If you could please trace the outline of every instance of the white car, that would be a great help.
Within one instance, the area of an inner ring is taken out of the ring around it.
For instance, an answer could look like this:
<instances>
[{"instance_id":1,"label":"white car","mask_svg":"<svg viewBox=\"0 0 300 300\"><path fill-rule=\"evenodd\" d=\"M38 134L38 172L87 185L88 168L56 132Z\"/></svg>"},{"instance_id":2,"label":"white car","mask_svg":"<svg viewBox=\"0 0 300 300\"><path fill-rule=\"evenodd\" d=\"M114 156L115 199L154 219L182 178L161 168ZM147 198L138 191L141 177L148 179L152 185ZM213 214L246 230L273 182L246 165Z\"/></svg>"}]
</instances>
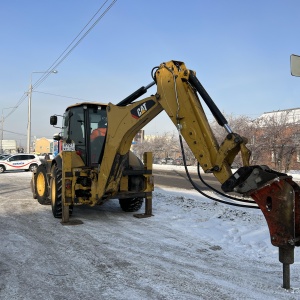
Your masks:
<instances>
[{"instance_id":1,"label":"white car","mask_svg":"<svg viewBox=\"0 0 300 300\"><path fill-rule=\"evenodd\" d=\"M31 154L17 153L5 158L0 159L0 173L2 173L6 171L19 170L31 171L34 172L41 163L41 162L37 155Z\"/></svg>"}]
</instances>

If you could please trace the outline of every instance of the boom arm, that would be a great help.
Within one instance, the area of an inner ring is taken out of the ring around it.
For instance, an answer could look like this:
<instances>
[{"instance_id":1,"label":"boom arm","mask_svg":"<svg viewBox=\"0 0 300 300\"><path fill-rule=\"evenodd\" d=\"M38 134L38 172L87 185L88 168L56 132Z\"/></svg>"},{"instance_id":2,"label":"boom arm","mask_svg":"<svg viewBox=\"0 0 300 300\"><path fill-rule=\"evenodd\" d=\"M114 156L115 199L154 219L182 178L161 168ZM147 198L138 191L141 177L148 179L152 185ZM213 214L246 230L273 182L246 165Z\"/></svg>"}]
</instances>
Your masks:
<instances>
[{"instance_id":1,"label":"boom arm","mask_svg":"<svg viewBox=\"0 0 300 300\"><path fill-rule=\"evenodd\" d=\"M139 89L116 105L109 103L107 115L109 124L107 133L106 144L101 166L99 179L102 183L97 185L98 193L100 197L106 192L114 191L118 185L121 172L117 166L122 164L122 158L129 150L133 139L137 132L164 110L181 133L201 166L205 172L213 172L214 176L218 179L220 183L224 183L232 174L230 166L238 153L241 152L244 165L248 167L249 163L250 151L245 147L246 139L231 131L224 116L223 116L197 79L194 72L188 70L182 62L171 62L161 64L155 74L157 89L157 93L150 97L133 103L136 98L143 94L152 84ZM220 125L224 126L228 133L226 138L223 143L219 146L210 127L202 106L197 95L197 89L205 100ZM112 171L115 174L111 174L110 178L104 177ZM113 161L114 156L118 159ZM102 182L107 182L106 186Z\"/></svg>"}]
</instances>

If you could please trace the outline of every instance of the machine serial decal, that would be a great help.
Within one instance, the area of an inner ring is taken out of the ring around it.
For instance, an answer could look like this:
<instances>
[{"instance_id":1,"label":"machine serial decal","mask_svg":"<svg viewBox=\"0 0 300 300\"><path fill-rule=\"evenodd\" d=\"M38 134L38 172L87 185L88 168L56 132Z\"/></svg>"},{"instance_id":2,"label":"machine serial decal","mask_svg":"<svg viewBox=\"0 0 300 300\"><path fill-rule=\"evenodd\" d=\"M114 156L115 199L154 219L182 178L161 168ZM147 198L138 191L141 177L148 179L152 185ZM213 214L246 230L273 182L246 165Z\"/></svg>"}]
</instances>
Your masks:
<instances>
[{"instance_id":1,"label":"machine serial decal","mask_svg":"<svg viewBox=\"0 0 300 300\"><path fill-rule=\"evenodd\" d=\"M153 100L149 100L143 103L139 106L131 110L131 114L133 118L138 119L151 108L155 105L155 102Z\"/></svg>"},{"instance_id":2,"label":"machine serial decal","mask_svg":"<svg viewBox=\"0 0 300 300\"><path fill-rule=\"evenodd\" d=\"M75 151L75 143L63 143L63 149L61 150L66 151Z\"/></svg>"}]
</instances>

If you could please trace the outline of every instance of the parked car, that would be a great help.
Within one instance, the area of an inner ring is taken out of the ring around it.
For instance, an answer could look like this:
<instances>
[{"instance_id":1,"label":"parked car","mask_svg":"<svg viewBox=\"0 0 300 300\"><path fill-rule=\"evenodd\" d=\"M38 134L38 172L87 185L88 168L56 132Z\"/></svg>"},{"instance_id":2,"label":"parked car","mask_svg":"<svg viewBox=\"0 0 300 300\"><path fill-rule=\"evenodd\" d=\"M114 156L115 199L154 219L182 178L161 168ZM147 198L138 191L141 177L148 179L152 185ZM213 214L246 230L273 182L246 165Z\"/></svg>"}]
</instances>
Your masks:
<instances>
[{"instance_id":1,"label":"parked car","mask_svg":"<svg viewBox=\"0 0 300 300\"><path fill-rule=\"evenodd\" d=\"M166 158L166 164L170 165L174 164L174 159L170 158Z\"/></svg>"},{"instance_id":2,"label":"parked car","mask_svg":"<svg viewBox=\"0 0 300 300\"><path fill-rule=\"evenodd\" d=\"M160 164L166 164L166 160L165 159L161 159L157 162Z\"/></svg>"},{"instance_id":3,"label":"parked car","mask_svg":"<svg viewBox=\"0 0 300 300\"><path fill-rule=\"evenodd\" d=\"M34 172L41 163L41 162L38 156L33 154L16 153L9 156L5 158L0 159L0 173L2 173L6 171L17 170L21 170L30 171Z\"/></svg>"},{"instance_id":4,"label":"parked car","mask_svg":"<svg viewBox=\"0 0 300 300\"><path fill-rule=\"evenodd\" d=\"M164 158L159 160L159 164L167 164L169 165L173 164L174 160L171 158Z\"/></svg>"},{"instance_id":5,"label":"parked car","mask_svg":"<svg viewBox=\"0 0 300 300\"><path fill-rule=\"evenodd\" d=\"M182 165L183 167L184 163L184 162L182 158L178 158L174 160L174 165ZM195 163L191 160L186 160L186 164L187 166L191 166Z\"/></svg>"},{"instance_id":6,"label":"parked car","mask_svg":"<svg viewBox=\"0 0 300 300\"><path fill-rule=\"evenodd\" d=\"M179 158L178 158L174 160L174 165L183 165L183 159Z\"/></svg>"}]
</instances>

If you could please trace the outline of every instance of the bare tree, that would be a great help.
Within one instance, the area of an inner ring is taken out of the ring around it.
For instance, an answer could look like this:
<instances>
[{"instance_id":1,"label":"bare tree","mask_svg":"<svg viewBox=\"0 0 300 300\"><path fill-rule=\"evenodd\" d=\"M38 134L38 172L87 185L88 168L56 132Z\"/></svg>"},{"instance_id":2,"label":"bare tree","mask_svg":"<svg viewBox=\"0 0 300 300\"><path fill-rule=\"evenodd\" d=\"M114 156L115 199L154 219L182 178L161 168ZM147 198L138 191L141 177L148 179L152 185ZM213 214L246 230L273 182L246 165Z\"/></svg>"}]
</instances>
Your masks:
<instances>
[{"instance_id":1,"label":"bare tree","mask_svg":"<svg viewBox=\"0 0 300 300\"><path fill-rule=\"evenodd\" d=\"M142 158L144 152L148 151L153 153L153 160L155 161L160 158L176 158L177 154L179 151L179 145L178 138L174 132L170 133L167 132L160 136L152 136L148 137L141 143L139 143L133 146L133 150L139 158Z\"/></svg>"},{"instance_id":2,"label":"bare tree","mask_svg":"<svg viewBox=\"0 0 300 300\"><path fill-rule=\"evenodd\" d=\"M245 138L248 147L252 154L250 163L252 164L255 158L258 154L259 149L256 145L254 141L256 127L253 121L250 117L242 115L241 116L225 115L226 118L230 127L231 127L232 131L236 133ZM226 130L222 127L214 120L211 124L211 127L216 138L219 144L223 142L227 134ZM239 154L234 161L234 165L238 167L242 166L242 160Z\"/></svg>"},{"instance_id":3,"label":"bare tree","mask_svg":"<svg viewBox=\"0 0 300 300\"><path fill-rule=\"evenodd\" d=\"M295 114L294 110L284 110L286 111L281 111L263 114L260 118L253 120L246 116L239 116L235 117L231 115L226 117L232 130L242 136L248 139L248 147L252 153L250 161L250 164L268 165L277 170L286 172L290 170L291 164L299 146L300 127ZM219 143L223 140L226 134L225 130L220 130L220 126L216 122L212 122L212 128ZM240 156L238 156L234 162L240 167L241 161Z\"/></svg>"},{"instance_id":4,"label":"bare tree","mask_svg":"<svg viewBox=\"0 0 300 300\"><path fill-rule=\"evenodd\" d=\"M262 161L270 163L271 162L276 170L286 172L290 170L292 159L297 150L299 143L297 138L299 135L299 124L297 123L297 119L293 110L284 110L286 111L281 111L264 114L261 118L257 119L256 124L256 141L261 147L263 154L261 157Z\"/></svg>"},{"instance_id":5,"label":"bare tree","mask_svg":"<svg viewBox=\"0 0 300 300\"><path fill-rule=\"evenodd\" d=\"M251 165L257 164L262 165L267 165L280 171L289 171L295 160L295 154L299 148L300 130L300 125L293 109L279 112L268 113L253 121L250 117L244 115L238 116L230 115L226 117L232 130L248 140L247 147L251 150L252 154L250 160ZM145 151L153 151L154 160L161 158L176 158L182 156L178 135L175 131L171 133L165 133L160 136L155 136L145 140L143 143L135 145L134 150L141 159L142 155ZM219 145L226 137L227 133L216 121L212 121L210 125ZM186 160L193 163L196 162L193 154L183 138L183 146ZM242 161L240 156L238 155L233 163L238 167L242 166Z\"/></svg>"},{"instance_id":6,"label":"bare tree","mask_svg":"<svg viewBox=\"0 0 300 300\"><path fill-rule=\"evenodd\" d=\"M143 154L146 152L153 152L153 150L152 143L146 140L141 141L143 142L138 142L132 146L132 150L138 158L142 160L143 158Z\"/></svg>"}]
</instances>

